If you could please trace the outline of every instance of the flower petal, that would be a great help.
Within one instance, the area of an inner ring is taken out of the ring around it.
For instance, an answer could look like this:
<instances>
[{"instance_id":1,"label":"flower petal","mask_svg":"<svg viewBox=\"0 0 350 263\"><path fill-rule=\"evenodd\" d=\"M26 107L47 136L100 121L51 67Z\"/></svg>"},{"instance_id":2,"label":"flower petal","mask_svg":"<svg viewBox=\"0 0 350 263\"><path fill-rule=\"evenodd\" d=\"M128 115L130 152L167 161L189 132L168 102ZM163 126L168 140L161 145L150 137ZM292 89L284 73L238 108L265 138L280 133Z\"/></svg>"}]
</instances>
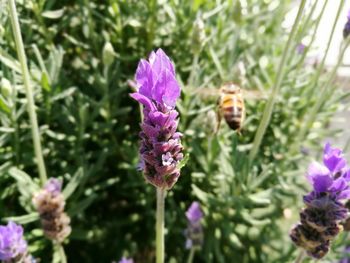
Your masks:
<instances>
[{"instance_id":1,"label":"flower petal","mask_svg":"<svg viewBox=\"0 0 350 263\"><path fill-rule=\"evenodd\" d=\"M136 92L137 93L134 93L130 94L131 97L137 101L142 104L147 108L152 111L155 111L156 109L155 105L152 102L149 98L141 94Z\"/></svg>"},{"instance_id":2,"label":"flower petal","mask_svg":"<svg viewBox=\"0 0 350 263\"><path fill-rule=\"evenodd\" d=\"M164 69L160 74L154 87L154 89L152 93L152 98L156 101L160 103L163 103L170 107L174 108L176 103L177 98L180 96L180 88L174 76L168 71L170 70Z\"/></svg>"},{"instance_id":3,"label":"flower petal","mask_svg":"<svg viewBox=\"0 0 350 263\"><path fill-rule=\"evenodd\" d=\"M136 72L135 78L139 87L139 93L149 98L151 98L151 94L153 86L153 75L151 66L146 60L142 59L141 59L138 65Z\"/></svg>"},{"instance_id":4,"label":"flower petal","mask_svg":"<svg viewBox=\"0 0 350 263\"><path fill-rule=\"evenodd\" d=\"M330 144L328 143L327 142L324 148L324 154L323 159L324 163L329 170L333 173L336 173L341 171L346 165L346 161L343 157L342 151L340 149L336 148L332 148Z\"/></svg>"},{"instance_id":5,"label":"flower petal","mask_svg":"<svg viewBox=\"0 0 350 263\"><path fill-rule=\"evenodd\" d=\"M333 182L333 178L332 177L329 173L328 169L324 166L316 162L312 162L314 163L311 163L308 170L307 177L310 182L313 186L314 190L318 192L323 192L327 191L330 186L331 186Z\"/></svg>"},{"instance_id":6,"label":"flower petal","mask_svg":"<svg viewBox=\"0 0 350 263\"><path fill-rule=\"evenodd\" d=\"M152 66L152 68L157 75L159 75L163 70L167 69L173 75L175 75L175 70L173 65L170 59L169 58L161 48L160 48L155 52L157 53L152 52L149 59L150 63Z\"/></svg>"}]
</instances>

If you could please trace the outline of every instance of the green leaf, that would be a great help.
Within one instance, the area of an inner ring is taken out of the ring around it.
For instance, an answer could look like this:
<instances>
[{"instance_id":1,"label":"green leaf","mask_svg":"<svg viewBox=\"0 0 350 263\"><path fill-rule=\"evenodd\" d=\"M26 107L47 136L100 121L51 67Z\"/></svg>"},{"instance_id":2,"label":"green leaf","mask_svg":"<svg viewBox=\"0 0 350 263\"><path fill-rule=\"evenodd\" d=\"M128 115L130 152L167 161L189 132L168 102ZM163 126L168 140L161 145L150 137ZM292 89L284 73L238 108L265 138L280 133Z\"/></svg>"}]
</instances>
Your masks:
<instances>
[{"instance_id":1,"label":"green leaf","mask_svg":"<svg viewBox=\"0 0 350 263\"><path fill-rule=\"evenodd\" d=\"M66 200L67 200L76 189L81 181L86 175L83 173L83 169L81 168L80 167L77 171L66 186L62 192Z\"/></svg>"},{"instance_id":2,"label":"green leaf","mask_svg":"<svg viewBox=\"0 0 350 263\"><path fill-rule=\"evenodd\" d=\"M10 176L14 178L17 182L19 191L21 192L22 196L23 196L28 199L31 199L34 193L39 191L40 187L33 181L29 175L22 171L14 167L12 167L8 172Z\"/></svg>"},{"instance_id":3,"label":"green leaf","mask_svg":"<svg viewBox=\"0 0 350 263\"><path fill-rule=\"evenodd\" d=\"M203 202L207 202L208 198L207 193L202 190L196 186L197 185L192 184L192 188L194 192L195 196Z\"/></svg>"},{"instance_id":4,"label":"green leaf","mask_svg":"<svg viewBox=\"0 0 350 263\"><path fill-rule=\"evenodd\" d=\"M19 224L25 224L33 222L39 219L39 213L35 212L28 214L27 215L11 217L3 218L3 220L8 221L13 221Z\"/></svg>"},{"instance_id":5,"label":"green leaf","mask_svg":"<svg viewBox=\"0 0 350 263\"><path fill-rule=\"evenodd\" d=\"M1 94L0 97L0 109L6 113L10 113L11 111L5 100Z\"/></svg>"},{"instance_id":6,"label":"green leaf","mask_svg":"<svg viewBox=\"0 0 350 263\"><path fill-rule=\"evenodd\" d=\"M184 167L188 161L189 159L189 155L188 152L180 162L179 161L178 168L180 169Z\"/></svg>"},{"instance_id":7,"label":"green leaf","mask_svg":"<svg viewBox=\"0 0 350 263\"><path fill-rule=\"evenodd\" d=\"M92 202L99 196L94 193L92 194L81 201L76 203L68 210L68 214L72 217L73 217L78 214L81 213L92 204Z\"/></svg>"},{"instance_id":8,"label":"green leaf","mask_svg":"<svg viewBox=\"0 0 350 263\"><path fill-rule=\"evenodd\" d=\"M243 246L240 240L236 234L232 233L230 233L229 238L230 242L236 247L238 248L242 248Z\"/></svg>"},{"instance_id":9,"label":"green leaf","mask_svg":"<svg viewBox=\"0 0 350 263\"><path fill-rule=\"evenodd\" d=\"M1 62L8 67L16 72L21 74L21 68L19 62L5 52L4 50L0 49L0 62Z\"/></svg>"},{"instance_id":10,"label":"green leaf","mask_svg":"<svg viewBox=\"0 0 350 263\"><path fill-rule=\"evenodd\" d=\"M52 91L51 90L51 86L49 80L49 78L46 72L42 72L41 79L41 85L45 91L46 90L48 92Z\"/></svg>"},{"instance_id":11,"label":"green leaf","mask_svg":"<svg viewBox=\"0 0 350 263\"><path fill-rule=\"evenodd\" d=\"M62 9L46 11L45 10L42 14L43 17L51 19L58 19L62 17L64 13L64 8L62 8Z\"/></svg>"}]
</instances>

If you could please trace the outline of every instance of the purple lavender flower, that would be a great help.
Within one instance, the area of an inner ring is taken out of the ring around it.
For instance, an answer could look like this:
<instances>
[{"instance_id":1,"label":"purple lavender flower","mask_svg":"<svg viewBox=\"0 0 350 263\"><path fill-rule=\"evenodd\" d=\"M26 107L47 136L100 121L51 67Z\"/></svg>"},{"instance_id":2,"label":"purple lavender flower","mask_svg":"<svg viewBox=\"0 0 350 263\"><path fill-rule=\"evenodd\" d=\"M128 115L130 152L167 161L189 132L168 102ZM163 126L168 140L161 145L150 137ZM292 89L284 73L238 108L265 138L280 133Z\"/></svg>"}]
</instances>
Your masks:
<instances>
[{"instance_id":1,"label":"purple lavender flower","mask_svg":"<svg viewBox=\"0 0 350 263\"><path fill-rule=\"evenodd\" d=\"M344 257L337 262L339 263L350 263L350 246L346 246L344 250Z\"/></svg>"},{"instance_id":2,"label":"purple lavender flower","mask_svg":"<svg viewBox=\"0 0 350 263\"><path fill-rule=\"evenodd\" d=\"M180 174L180 169L179 164L183 157L181 141L180 141L182 134L176 131L178 124L178 113L175 109L176 101L180 95L180 88L175 76L175 70L173 65L168 56L160 48L156 52L152 52L148 61L141 59L138 65L135 78L137 83L138 91L130 96L143 105L143 110L144 118L141 127L142 131L140 132L141 144L140 150L141 160L139 167L142 170L147 181L157 187L165 189L170 189L176 182Z\"/></svg>"},{"instance_id":3,"label":"purple lavender flower","mask_svg":"<svg viewBox=\"0 0 350 263\"><path fill-rule=\"evenodd\" d=\"M186 216L188 220L188 225L186 231L185 229L186 243L186 248L189 249L193 247L198 249L202 246L203 242L203 230L201 222L202 217L203 219L203 214L201 210L200 205L198 202L193 202L189 208L186 212Z\"/></svg>"},{"instance_id":4,"label":"purple lavender flower","mask_svg":"<svg viewBox=\"0 0 350 263\"><path fill-rule=\"evenodd\" d=\"M13 259L14 260L18 258L22 258L27 252L27 242L24 240L23 235L23 230L22 226L16 224L12 221L8 222L7 226L0 226L0 260L9 260Z\"/></svg>"},{"instance_id":5,"label":"purple lavender flower","mask_svg":"<svg viewBox=\"0 0 350 263\"><path fill-rule=\"evenodd\" d=\"M304 196L303 200L306 206L300 213L300 223L295 226L291 231L290 236L293 242L306 250L309 256L316 258L321 258L325 256L329 250L330 243L342 229L340 222L346 218L348 214L348 210L342 202L342 200L350 198L350 188L348 184L350 180L350 169L347 165L342 153L340 149L333 148L327 143L324 148L323 164L315 162L310 165L307 173L307 177L313 189L310 193Z\"/></svg>"},{"instance_id":6,"label":"purple lavender flower","mask_svg":"<svg viewBox=\"0 0 350 263\"><path fill-rule=\"evenodd\" d=\"M297 53L299 54L303 54L305 50L306 46L304 44L300 43L297 45Z\"/></svg>"},{"instance_id":7,"label":"purple lavender flower","mask_svg":"<svg viewBox=\"0 0 350 263\"><path fill-rule=\"evenodd\" d=\"M54 196L56 196L60 194L61 193L62 185L62 181L56 178L50 178L46 183L44 186L44 189L51 193Z\"/></svg>"},{"instance_id":8,"label":"purple lavender flower","mask_svg":"<svg viewBox=\"0 0 350 263\"><path fill-rule=\"evenodd\" d=\"M350 33L350 11L349 9L347 16L347 21L344 27L343 32L343 37L346 38L347 38L347 37Z\"/></svg>"},{"instance_id":9,"label":"purple lavender flower","mask_svg":"<svg viewBox=\"0 0 350 263\"><path fill-rule=\"evenodd\" d=\"M123 257L119 262L120 263L134 263L133 259L129 258L127 258Z\"/></svg>"}]
</instances>

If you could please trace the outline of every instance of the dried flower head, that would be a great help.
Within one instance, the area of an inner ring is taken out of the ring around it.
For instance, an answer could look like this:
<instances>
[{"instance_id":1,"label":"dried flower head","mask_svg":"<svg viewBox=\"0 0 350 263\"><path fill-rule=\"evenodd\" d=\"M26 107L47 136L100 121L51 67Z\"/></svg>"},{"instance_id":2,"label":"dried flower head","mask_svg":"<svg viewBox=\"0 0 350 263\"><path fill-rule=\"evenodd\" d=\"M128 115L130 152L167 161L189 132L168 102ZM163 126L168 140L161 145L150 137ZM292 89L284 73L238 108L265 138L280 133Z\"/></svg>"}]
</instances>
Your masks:
<instances>
[{"instance_id":1,"label":"dried flower head","mask_svg":"<svg viewBox=\"0 0 350 263\"><path fill-rule=\"evenodd\" d=\"M170 189L176 182L180 174L179 162L183 159L182 147L180 139L182 134L176 131L178 124L178 113L175 109L176 101L180 95L180 87L176 80L174 67L168 56L160 48L156 52L152 52L148 61L142 59L139 63L136 73L136 79L138 90L130 96L143 105L143 112L144 118L141 127L142 131L140 133L141 142L140 153L141 157L140 168L142 170L147 181L157 187L165 189Z\"/></svg>"},{"instance_id":2,"label":"dried flower head","mask_svg":"<svg viewBox=\"0 0 350 263\"><path fill-rule=\"evenodd\" d=\"M68 215L64 212L65 202L64 197L61 192L62 182L55 178L50 178L44 186L40 192L36 193L33 198L33 202L36 208L40 215L41 223L45 234L48 238L56 241L61 242L70 234L71 230L70 223L70 219Z\"/></svg>"},{"instance_id":3,"label":"dried flower head","mask_svg":"<svg viewBox=\"0 0 350 263\"><path fill-rule=\"evenodd\" d=\"M350 169L347 165L341 150L336 148L332 148L327 142L324 149L323 164L315 162L310 165L308 170L307 177L314 189L302 199L306 206L300 213L300 223L295 226L291 231L290 236L293 242L306 250L309 256L319 259L325 256L329 250L330 243L338 234L342 229L341 221L347 217L348 211L342 200L350 198L350 188L348 184L350 180Z\"/></svg>"},{"instance_id":4,"label":"dried flower head","mask_svg":"<svg viewBox=\"0 0 350 263\"><path fill-rule=\"evenodd\" d=\"M202 247L203 241L203 230L201 222L202 217L203 219L203 214L201 210L200 205L198 202L193 202L189 208L186 212L186 216L188 220L188 225L186 231L185 229L186 243L186 247L187 249L194 248L198 249Z\"/></svg>"},{"instance_id":5,"label":"dried flower head","mask_svg":"<svg viewBox=\"0 0 350 263\"><path fill-rule=\"evenodd\" d=\"M8 261L13 260L18 263L22 259L27 252L27 243L24 239L23 234L23 230L22 226L18 225L15 223L10 221L6 226L0 226L0 260Z\"/></svg>"}]
</instances>

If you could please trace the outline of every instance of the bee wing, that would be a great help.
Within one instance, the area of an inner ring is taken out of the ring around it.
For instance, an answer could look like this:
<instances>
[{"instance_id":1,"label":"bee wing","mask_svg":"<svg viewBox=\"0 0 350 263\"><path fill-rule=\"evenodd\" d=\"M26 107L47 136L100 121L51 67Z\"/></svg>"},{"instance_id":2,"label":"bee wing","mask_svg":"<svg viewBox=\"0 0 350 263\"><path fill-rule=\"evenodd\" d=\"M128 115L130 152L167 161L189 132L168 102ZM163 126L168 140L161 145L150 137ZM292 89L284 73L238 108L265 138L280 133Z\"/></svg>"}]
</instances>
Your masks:
<instances>
[{"instance_id":1,"label":"bee wing","mask_svg":"<svg viewBox=\"0 0 350 263\"><path fill-rule=\"evenodd\" d=\"M263 99L267 99L268 97L267 93L262 92L257 90L242 90L242 91L244 98L249 99L256 99L254 100Z\"/></svg>"},{"instance_id":2,"label":"bee wing","mask_svg":"<svg viewBox=\"0 0 350 263\"><path fill-rule=\"evenodd\" d=\"M199 88L194 91L194 93L200 95L200 96L205 98L217 96L220 94L220 89L216 88L210 88L202 87L204 88Z\"/></svg>"}]
</instances>

